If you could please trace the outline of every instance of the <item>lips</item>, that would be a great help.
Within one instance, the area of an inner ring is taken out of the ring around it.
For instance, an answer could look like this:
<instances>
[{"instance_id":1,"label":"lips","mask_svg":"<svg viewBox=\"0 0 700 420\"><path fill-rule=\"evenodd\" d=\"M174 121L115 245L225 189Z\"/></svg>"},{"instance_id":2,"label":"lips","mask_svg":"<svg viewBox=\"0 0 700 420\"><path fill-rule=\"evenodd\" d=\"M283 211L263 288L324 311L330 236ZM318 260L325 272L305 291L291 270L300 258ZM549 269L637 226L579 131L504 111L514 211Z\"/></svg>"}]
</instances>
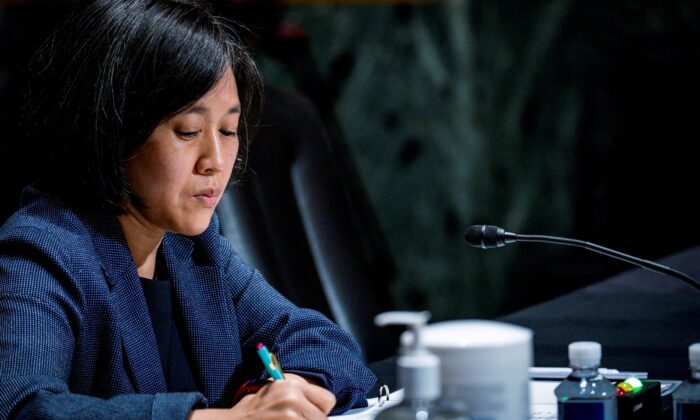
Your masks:
<instances>
[{"instance_id":1,"label":"lips","mask_svg":"<svg viewBox=\"0 0 700 420\"><path fill-rule=\"evenodd\" d=\"M199 191L192 196L205 207L213 207L217 204L219 197L221 194L221 189L213 187L209 187L211 188L206 188Z\"/></svg>"}]
</instances>

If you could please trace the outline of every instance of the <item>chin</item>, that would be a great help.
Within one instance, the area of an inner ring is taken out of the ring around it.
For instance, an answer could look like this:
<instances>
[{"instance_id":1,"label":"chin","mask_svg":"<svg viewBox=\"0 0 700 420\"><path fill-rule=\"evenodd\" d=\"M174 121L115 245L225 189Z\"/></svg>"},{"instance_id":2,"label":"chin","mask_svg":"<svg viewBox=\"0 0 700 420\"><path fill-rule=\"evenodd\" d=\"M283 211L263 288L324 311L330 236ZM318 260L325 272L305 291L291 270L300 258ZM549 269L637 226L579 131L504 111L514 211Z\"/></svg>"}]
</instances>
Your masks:
<instances>
[{"instance_id":1,"label":"chin","mask_svg":"<svg viewBox=\"0 0 700 420\"><path fill-rule=\"evenodd\" d=\"M176 233L179 233L185 236L191 236L191 237L200 235L201 234L206 230L206 227L204 227L200 229L189 229Z\"/></svg>"},{"instance_id":2,"label":"chin","mask_svg":"<svg viewBox=\"0 0 700 420\"><path fill-rule=\"evenodd\" d=\"M191 220L186 224L175 232L187 236L196 236L202 234L209 226L211 221L211 217L207 217L209 218L195 221Z\"/></svg>"}]
</instances>

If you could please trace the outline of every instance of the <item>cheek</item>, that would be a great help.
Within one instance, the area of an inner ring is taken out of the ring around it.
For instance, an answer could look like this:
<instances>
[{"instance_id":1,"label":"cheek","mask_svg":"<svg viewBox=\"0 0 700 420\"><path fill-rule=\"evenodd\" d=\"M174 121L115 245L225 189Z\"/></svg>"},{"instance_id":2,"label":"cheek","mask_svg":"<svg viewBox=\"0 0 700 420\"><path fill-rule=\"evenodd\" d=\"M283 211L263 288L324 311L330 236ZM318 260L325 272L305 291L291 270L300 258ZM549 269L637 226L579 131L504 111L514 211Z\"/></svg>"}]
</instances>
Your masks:
<instances>
[{"instance_id":1,"label":"cheek","mask_svg":"<svg viewBox=\"0 0 700 420\"><path fill-rule=\"evenodd\" d=\"M128 164L126 170L126 176L132 192L145 204L150 207L169 201L174 191L181 189L187 178L188 170L185 163L181 160L166 156L161 156L151 159L144 156L145 159L136 159Z\"/></svg>"},{"instance_id":2,"label":"cheek","mask_svg":"<svg viewBox=\"0 0 700 420\"><path fill-rule=\"evenodd\" d=\"M236 165L238 154L238 145L237 143L234 145L226 145L222 152L224 164L222 168L222 172L218 174L220 179L221 174L227 178L231 176L233 169Z\"/></svg>"},{"instance_id":3,"label":"cheek","mask_svg":"<svg viewBox=\"0 0 700 420\"><path fill-rule=\"evenodd\" d=\"M230 147L231 151L231 154L234 162L238 154L239 148L239 142L237 141Z\"/></svg>"},{"instance_id":4,"label":"cheek","mask_svg":"<svg viewBox=\"0 0 700 420\"><path fill-rule=\"evenodd\" d=\"M138 197L142 198L144 194L144 190L147 185L144 180L147 176L141 163L138 157L128 161L125 165L125 176L130 192Z\"/></svg>"}]
</instances>

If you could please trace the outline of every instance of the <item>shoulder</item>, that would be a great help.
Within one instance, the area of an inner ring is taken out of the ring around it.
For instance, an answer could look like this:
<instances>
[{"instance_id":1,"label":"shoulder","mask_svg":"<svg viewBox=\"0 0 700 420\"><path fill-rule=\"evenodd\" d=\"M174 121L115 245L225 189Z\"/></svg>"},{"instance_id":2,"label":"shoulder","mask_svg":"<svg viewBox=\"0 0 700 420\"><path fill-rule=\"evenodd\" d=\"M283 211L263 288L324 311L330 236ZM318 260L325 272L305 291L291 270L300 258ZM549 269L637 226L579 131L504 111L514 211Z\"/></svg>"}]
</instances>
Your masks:
<instances>
[{"instance_id":1,"label":"shoulder","mask_svg":"<svg viewBox=\"0 0 700 420\"><path fill-rule=\"evenodd\" d=\"M57 198L45 192L30 186L23 191L21 207L0 228L0 243L18 246L29 245L34 248L42 249L52 254L65 257L73 251L85 247L85 237L89 235L89 231L85 222L73 211L67 207Z\"/></svg>"},{"instance_id":2,"label":"shoulder","mask_svg":"<svg viewBox=\"0 0 700 420\"><path fill-rule=\"evenodd\" d=\"M33 296L36 300L47 303L53 298L75 303L74 313L78 313L78 307L83 305L85 286L93 283L98 284L94 279L102 274L100 260L94 246L94 242L87 223L53 196L32 188L28 188L24 190L21 209L14 213L0 229L0 296L23 296L23 299Z\"/></svg>"}]
</instances>

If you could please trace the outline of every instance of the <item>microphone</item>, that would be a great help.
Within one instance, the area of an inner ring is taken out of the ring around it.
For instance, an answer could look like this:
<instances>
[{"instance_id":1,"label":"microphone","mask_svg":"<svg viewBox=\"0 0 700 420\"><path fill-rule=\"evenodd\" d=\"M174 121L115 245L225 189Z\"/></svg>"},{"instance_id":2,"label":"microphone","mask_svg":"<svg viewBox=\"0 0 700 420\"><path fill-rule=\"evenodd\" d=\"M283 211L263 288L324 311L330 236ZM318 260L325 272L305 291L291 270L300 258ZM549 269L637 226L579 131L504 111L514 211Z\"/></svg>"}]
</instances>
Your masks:
<instances>
[{"instance_id":1,"label":"microphone","mask_svg":"<svg viewBox=\"0 0 700 420\"><path fill-rule=\"evenodd\" d=\"M688 275L672 268L647 260L639 258L608 248L589 242L568 238L540 235L524 235L508 232L502 228L491 225L474 225L467 228L464 237L469 245L485 249L501 247L509 243L518 242L536 242L556 244L579 247L636 265L645 269L680 279L700 291L700 282Z\"/></svg>"}]
</instances>

